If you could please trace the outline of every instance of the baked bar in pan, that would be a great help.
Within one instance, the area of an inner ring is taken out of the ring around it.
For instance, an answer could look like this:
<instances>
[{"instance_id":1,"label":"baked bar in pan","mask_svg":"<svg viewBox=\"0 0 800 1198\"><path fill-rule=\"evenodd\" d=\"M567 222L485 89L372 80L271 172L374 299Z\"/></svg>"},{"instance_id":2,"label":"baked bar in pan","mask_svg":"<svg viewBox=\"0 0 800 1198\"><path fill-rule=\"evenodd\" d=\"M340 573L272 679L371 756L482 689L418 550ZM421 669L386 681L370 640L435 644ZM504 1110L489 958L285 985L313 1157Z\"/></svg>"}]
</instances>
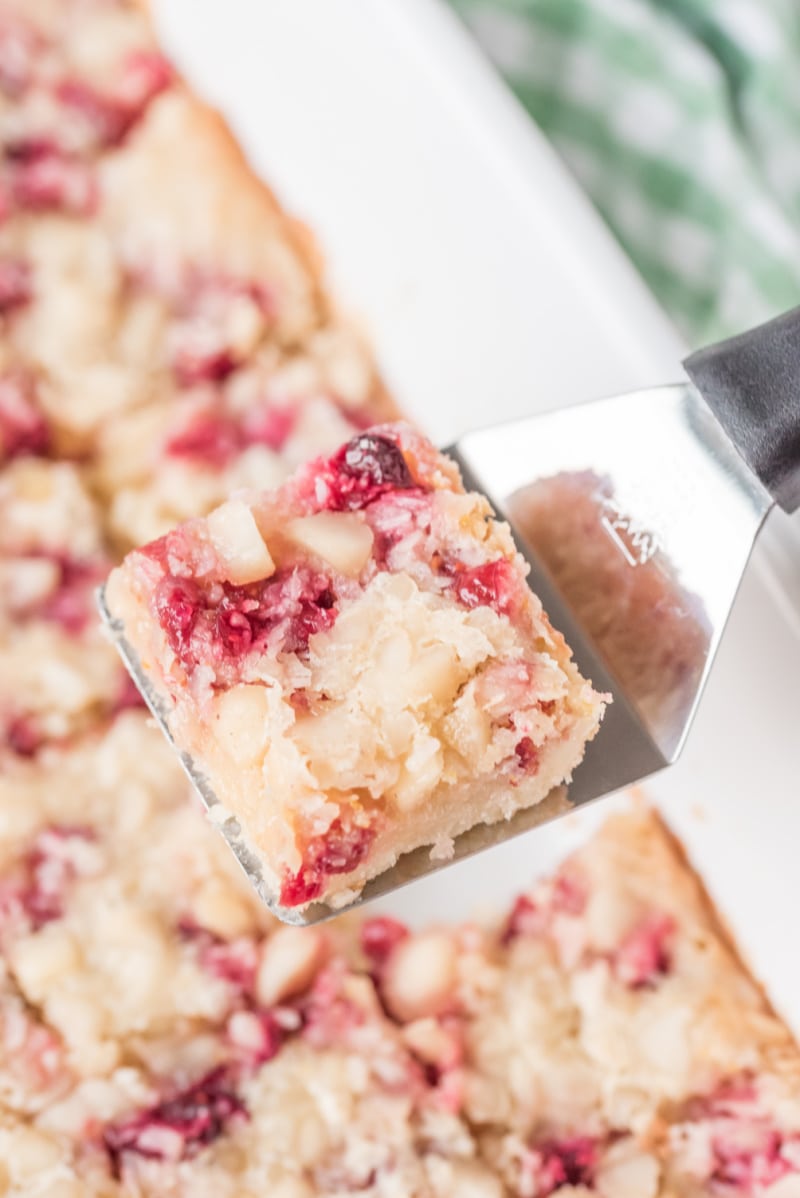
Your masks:
<instances>
[{"instance_id":1,"label":"baked bar in pan","mask_svg":"<svg viewBox=\"0 0 800 1198\"><path fill-rule=\"evenodd\" d=\"M386 914L302 929L278 925L266 915L220 842L189 803L165 746L153 745L139 713L126 713L103 738L73 746L61 760L62 798L37 764L28 764L16 789L0 780L2 941L6 970L0 994L0 1154L10 1195L203 1195L225 1198L268 1192L295 1198L342 1195L503 1198L561 1195L565 1198L792 1198L800 1183L800 1053L727 943L689 866L657 818L646 812L618 816L555 873L521 896L494 926L433 927L415 932Z\"/></svg>"},{"instance_id":2,"label":"baked bar in pan","mask_svg":"<svg viewBox=\"0 0 800 1198\"><path fill-rule=\"evenodd\" d=\"M179 750L189 755L224 809L236 817L281 907L301 907L317 899L347 902L373 877L422 844L447 857L454 837L478 823L493 822L540 801L571 776L600 720L605 702L580 675L562 636L553 629L526 581L527 566L482 496L464 492L455 466L406 425L375 426L349 440L333 456L306 464L277 492L244 493L129 555L108 579L106 603L149 678Z\"/></svg>"},{"instance_id":3,"label":"baked bar in pan","mask_svg":"<svg viewBox=\"0 0 800 1198\"><path fill-rule=\"evenodd\" d=\"M603 1194L610 1198L719 1195L794 1195L800 1190L800 1053L736 955L682 850L656 816L644 810L614 817L550 879L518 898L501 933L504 955L497 987L477 1008L469 1035L476 1076L471 1093L470 1122L485 1126L481 1146L513 1194Z\"/></svg>"}]
</instances>

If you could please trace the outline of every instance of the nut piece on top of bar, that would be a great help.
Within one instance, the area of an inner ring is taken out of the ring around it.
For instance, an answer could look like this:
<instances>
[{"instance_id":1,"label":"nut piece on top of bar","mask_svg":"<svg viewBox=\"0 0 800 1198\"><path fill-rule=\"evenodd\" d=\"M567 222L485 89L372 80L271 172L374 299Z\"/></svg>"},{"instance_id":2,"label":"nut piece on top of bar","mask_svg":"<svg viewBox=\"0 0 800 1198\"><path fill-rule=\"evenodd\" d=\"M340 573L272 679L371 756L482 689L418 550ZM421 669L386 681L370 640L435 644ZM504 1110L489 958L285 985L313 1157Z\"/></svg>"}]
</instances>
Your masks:
<instances>
[{"instance_id":1,"label":"nut piece on top of bar","mask_svg":"<svg viewBox=\"0 0 800 1198\"><path fill-rule=\"evenodd\" d=\"M570 776L599 724L605 701L581 675L526 581L526 569L506 526L495 521L485 497L464 491L456 467L410 427L393 423L361 432L332 456L304 465L279 491L238 494L203 519L192 520L133 553L110 575L105 598L164 708L173 740L191 759L227 812L235 815L281 906L301 908L318 898L341 907L402 854L426 844L440 857L452 852L452 838L476 824L500 820L538 802Z\"/></svg>"}]
</instances>

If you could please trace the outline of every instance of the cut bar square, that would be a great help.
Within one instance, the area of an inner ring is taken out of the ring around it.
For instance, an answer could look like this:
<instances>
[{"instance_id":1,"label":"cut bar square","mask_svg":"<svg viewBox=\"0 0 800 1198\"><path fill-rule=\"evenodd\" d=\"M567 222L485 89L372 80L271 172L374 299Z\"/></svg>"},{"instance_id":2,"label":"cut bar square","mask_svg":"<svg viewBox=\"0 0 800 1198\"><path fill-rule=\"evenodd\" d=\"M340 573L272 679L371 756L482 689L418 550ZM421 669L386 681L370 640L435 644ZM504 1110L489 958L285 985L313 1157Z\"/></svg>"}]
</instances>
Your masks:
<instances>
[{"instance_id":1,"label":"cut bar square","mask_svg":"<svg viewBox=\"0 0 800 1198\"><path fill-rule=\"evenodd\" d=\"M453 838L477 824L496 822L543 800L553 788L568 780L600 723L605 701L578 672L564 639L552 626L526 581L527 566L483 496L464 492L456 466L408 426L393 423L357 434L334 455L303 466L279 491L237 494L204 519L192 520L130 555L109 579L105 599L161 703L175 745L188 754L226 812L234 816L281 906L301 908L318 899L342 907L403 854L426 844L439 858L451 855Z\"/></svg>"}]
</instances>

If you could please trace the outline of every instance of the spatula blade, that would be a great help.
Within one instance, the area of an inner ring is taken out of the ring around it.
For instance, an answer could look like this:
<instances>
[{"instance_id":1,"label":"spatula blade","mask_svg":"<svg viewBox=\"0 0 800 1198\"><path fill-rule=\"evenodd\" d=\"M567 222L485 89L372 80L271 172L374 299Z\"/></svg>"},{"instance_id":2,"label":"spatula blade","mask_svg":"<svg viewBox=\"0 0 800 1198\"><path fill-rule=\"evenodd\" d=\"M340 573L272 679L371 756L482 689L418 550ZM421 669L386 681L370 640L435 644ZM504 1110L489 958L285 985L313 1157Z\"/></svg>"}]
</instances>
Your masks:
<instances>
[{"instance_id":1,"label":"spatula blade","mask_svg":"<svg viewBox=\"0 0 800 1198\"><path fill-rule=\"evenodd\" d=\"M469 434L448 451L457 459L468 485L486 493L500 513L510 517L520 546L532 564L532 587L541 597L555 626L564 631L583 673L602 686L595 660L600 657L610 674L615 701L569 792L572 801L613 781L612 789L632 780L627 762L637 724L667 763L675 760L682 747L759 528L773 501L742 459L695 388L687 383L592 402ZM527 496L539 498L531 510L546 518L545 485L581 507L581 521L595 521L588 533L578 520L560 519L575 542L562 547L547 545L557 567L550 577L539 545L548 543L547 530L523 528ZM571 555L575 568L593 573L602 592L590 617L586 595L558 581L567 576L563 559ZM657 621L661 603L666 627L683 643L684 661L672 661ZM640 644L634 646L635 626L625 638L625 622L636 622L635 600L641 606L650 594L654 609L649 620L642 611ZM642 689L645 676L663 680L664 691ZM634 664L629 659L633 647L638 655ZM675 684L667 688L671 669Z\"/></svg>"}]
</instances>

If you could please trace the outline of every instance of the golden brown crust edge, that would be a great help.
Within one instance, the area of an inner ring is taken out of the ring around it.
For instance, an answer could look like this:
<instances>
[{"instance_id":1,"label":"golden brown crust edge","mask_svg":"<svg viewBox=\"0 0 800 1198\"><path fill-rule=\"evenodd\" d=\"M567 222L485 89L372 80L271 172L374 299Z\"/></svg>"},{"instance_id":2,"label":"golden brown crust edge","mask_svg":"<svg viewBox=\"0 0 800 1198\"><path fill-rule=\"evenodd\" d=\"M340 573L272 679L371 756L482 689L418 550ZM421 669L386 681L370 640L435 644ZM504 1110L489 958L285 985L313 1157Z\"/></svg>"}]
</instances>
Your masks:
<instances>
[{"instance_id":1,"label":"golden brown crust edge","mask_svg":"<svg viewBox=\"0 0 800 1198\"><path fill-rule=\"evenodd\" d=\"M718 982L720 1016L731 1035L737 1032L754 1044L766 1069L796 1087L800 1084L800 1049L793 1034L773 1006L762 983L755 977L696 869L685 846L661 814L636 793L631 810L610 817L590 843L589 852L595 857L599 854L620 876L622 886L628 886L634 873L652 894L664 899L684 928L693 926L707 936L709 950L714 953L714 974ZM742 998L742 982L747 990L748 1002Z\"/></svg>"},{"instance_id":2,"label":"golden brown crust edge","mask_svg":"<svg viewBox=\"0 0 800 1198\"><path fill-rule=\"evenodd\" d=\"M320 320L342 319L362 342L371 359L367 338L361 334L360 320L337 303L325 284L325 258L314 233L304 221L286 211L274 191L253 166L224 115L199 97L183 74L177 71L180 89L191 106L193 119L197 123L198 137L214 142L219 156L225 161L224 171L230 186L240 192L247 191L255 202L263 205L265 217L275 225L276 235L283 240L304 270ZM370 407L376 422L403 419L402 413L377 369L373 359L374 384ZM160 45L150 0L131 0L132 5L142 12L149 24L154 42Z\"/></svg>"},{"instance_id":3,"label":"golden brown crust edge","mask_svg":"<svg viewBox=\"0 0 800 1198\"><path fill-rule=\"evenodd\" d=\"M338 303L326 286L325 273L325 258L313 232L303 221L287 212L271 188L253 167L223 114L197 97L187 83L181 79L185 94L192 106L194 118L198 125L198 136L213 137L219 148L219 154L227 159L226 173L232 187L249 190L264 207L266 216L277 223L278 235L283 238L305 270L321 321L343 320L361 341L372 362L374 381L370 407L375 423L403 419L402 413L377 369L366 338L361 333L358 320Z\"/></svg>"}]
</instances>

